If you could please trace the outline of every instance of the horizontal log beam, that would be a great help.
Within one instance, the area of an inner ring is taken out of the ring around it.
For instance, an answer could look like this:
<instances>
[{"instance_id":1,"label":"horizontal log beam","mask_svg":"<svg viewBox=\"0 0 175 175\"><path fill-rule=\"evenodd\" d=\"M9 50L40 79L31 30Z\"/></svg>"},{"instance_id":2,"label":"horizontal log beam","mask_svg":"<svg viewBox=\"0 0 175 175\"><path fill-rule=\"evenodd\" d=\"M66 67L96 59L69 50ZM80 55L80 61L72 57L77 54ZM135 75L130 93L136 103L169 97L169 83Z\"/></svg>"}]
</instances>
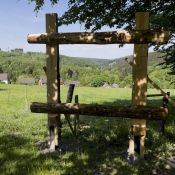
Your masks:
<instances>
[{"instance_id":1,"label":"horizontal log beam","mask_svg":"<svg viewBox=\"0 0 175 175\"><path fill-rule=\"evenodd\" d=\"M147 97L156 97L163 96L163 94L148 94Z\"/></svg>"},{"instance_id":2,"label":"horizontal log beam","mask_svg":"<svg viewBox=\"0 0 175 175\"><path fill-rule=\"evenodd\" d=\"M62 33L55 33L49 34L45 33L41 34L32 34L28 35L27 39L28 43L51 44L134 44L132 43L138 44L142 44L149 43L158 44L167 43L169 39L170 35L170 32L166 31L131 31L133 32L125 31L114 31L112 32L100 32L94 33L90 32Z\"/></svg>"},{"instance_id":3,"label":"horizontal log beam","mask_svg":"<svg viewBox=\"0 0 175 175\"><path fill-rule=\"evenodd\" d=\"M147 107L143 106L137 107L125 107L109 106L103 105L83 104L77 104L65 103L61 104L41 103L34 102L31 106L31 112L38 113L60 114L75 114L82 115L95 116L104 117L102 116L109 117L113 117L132 118L142 119L161 120L165 120L168 114L168 110L165 108Z\"/></svg>"}]
</instances>

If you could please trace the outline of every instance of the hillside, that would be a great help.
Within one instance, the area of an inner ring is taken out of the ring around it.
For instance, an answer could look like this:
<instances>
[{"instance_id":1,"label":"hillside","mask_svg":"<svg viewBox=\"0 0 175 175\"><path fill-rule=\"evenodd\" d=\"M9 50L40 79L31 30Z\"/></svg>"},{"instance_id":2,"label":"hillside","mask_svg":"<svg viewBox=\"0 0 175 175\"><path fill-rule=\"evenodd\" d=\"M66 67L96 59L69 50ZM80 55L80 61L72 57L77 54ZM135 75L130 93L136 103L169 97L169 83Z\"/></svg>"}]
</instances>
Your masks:
<instances>
[{"instance_id":1,"label":"hillside","mask_svg":"<svg viewBox=\"0 0 175 175\"><path fill-rule=\"evenodd\" d=\"M126 57L112 60L92 58L85 58L71 57L60 55L60 59L61 69L60 71L62 80L78 80L82 86L101 86L105 83L112 84L118 84L122 87L125 86L130 87L132 83L132 69L130 65L125 61L125 58ZM43 66L45 66L46 62L47 55L43 53L34 53L30 52L26 53L8 52L0 51L0 72L3 73L3 72L8 73L8 78L11 83L17 83L18 78L25 77L29 77L34 78L36 82L41 78L45 76L45 72L43 70ZM157 65L163 61L160 54L154 52L149 54L149 61L148 68L149 76L151 77L159 84L164 88L173 88L174 86L173 82L175 82L175 77L168 74L169 70L168 69L164 69L159 65ZM132 56L126 56L130 59L132 59Z\"/></svg>"},{"instance_id":2,"label":"hillside","mask_svg":"<svg viewBox=\"0 0 175 175\"><path fill-rule=\"evenodd\" d=\"M125 61L125 58L129 58L127 59L132 60L133 58L134 57L130 55L130 56L123 57L118 59L111 60L109 63L109 67L115 67L120 71L126 70L126 72L131 72L131 70L132 70L130 65ZM154 65L155 66L163 62L162 54L156 52L152 52L148 54L148 66L149 68Z\"/></svg>"},{"instance_id":3,"label":"hillside","mask_svg":"<svg viewBox=\"0 0 175 175\"><path fill-rule=\"evenodd\" d=\"M110 62L110 60L106 59L90 58L73 57L72 57L61 55L60 55L61 60L61 64L66 65L71 65L69 66L76 65L83 67L87 67L89 66L93 67L97 66L100 67L98 66L102 67L109 64Z\"/></svg>"},{"instance_id":4,"label":"hillside","mask_svg":"<svg viewBox=\"0 0 175 175\"><path fill-rule=\"evenodd\" d=\"M151 65L155 63L159 63L163 62L163 58L160 58L164 55L163 54L155 52L152 52L148 54L148 62L149 64L147 65ZM111 60L110 64L115 64L120 65L120 64L125 62L125 60L124 62L125 58L129 58L131 61L133 57L131 54L130 56L122 57L118 59Z\"/></svg>"}]
</instances>

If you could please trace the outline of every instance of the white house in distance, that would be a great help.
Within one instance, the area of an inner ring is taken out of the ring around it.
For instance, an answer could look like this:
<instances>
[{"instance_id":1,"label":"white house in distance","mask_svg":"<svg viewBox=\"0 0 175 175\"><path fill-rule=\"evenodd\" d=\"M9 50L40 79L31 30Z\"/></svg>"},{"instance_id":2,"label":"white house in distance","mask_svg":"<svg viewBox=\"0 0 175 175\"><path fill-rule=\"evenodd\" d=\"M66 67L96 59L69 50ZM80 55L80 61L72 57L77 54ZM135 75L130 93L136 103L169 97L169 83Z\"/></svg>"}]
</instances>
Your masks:
<instances>
[{"instance_id":1,"label":"white house in distance","mask_svg":"<svg viewBox=\"0 0 175 175\"><path fill-rule=\"evenodd\" d=\"M0 82L7 84L8 84L8 77L7 73L0 73Z\"/></svg>"}]
</instances>

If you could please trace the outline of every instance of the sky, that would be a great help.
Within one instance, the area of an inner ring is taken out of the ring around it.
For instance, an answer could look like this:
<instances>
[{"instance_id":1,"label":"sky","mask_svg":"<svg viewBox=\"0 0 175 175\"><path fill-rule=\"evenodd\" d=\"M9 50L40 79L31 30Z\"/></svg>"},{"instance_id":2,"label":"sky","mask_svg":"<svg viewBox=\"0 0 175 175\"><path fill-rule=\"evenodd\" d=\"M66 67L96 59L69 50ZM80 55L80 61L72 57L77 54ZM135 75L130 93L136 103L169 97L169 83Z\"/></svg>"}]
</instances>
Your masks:
<instances>
[{"instance_id":1,"label":"sky","mask_svg":"<svg viewBox=\"0 0 175 175\"><path fill-rule=\"evenodd\" d=\"M37 33L45 33L45 13L58 13L58 15L62 15L67 8L68 8L67 4L68 0L60 0L60 3L54 6L50 6L49 0L45 0L45 4L42 10L40 10L37 14L34 10L35 4L33 3L29 3L28 0L0 0L0 48L5 51L9 51L15 48L23 48L25 52L29 51L36 52L45 52L46 48L44 44L27 44L27 35ZM80 45L60 45L60 54L70 56L76 57L101 58L111 59L123 57L133 54L133 44L127 44L121 48L116 44L108 45ZM59 27L59 32L81 32L85 31L84 27L78 23L72 25L64 26ZM105 27L100 31L108 31L115 30Z\"/></svg>"}]
</instances>

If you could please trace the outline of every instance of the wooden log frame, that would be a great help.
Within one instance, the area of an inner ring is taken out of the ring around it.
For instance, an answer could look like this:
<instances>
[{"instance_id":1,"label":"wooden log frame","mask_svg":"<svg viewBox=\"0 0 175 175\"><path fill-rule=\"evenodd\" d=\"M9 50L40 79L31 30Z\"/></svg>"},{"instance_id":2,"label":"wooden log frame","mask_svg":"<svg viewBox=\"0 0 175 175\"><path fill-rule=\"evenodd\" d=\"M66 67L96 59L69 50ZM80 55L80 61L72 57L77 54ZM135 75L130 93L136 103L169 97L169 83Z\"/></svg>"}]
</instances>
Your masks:
<instances>
[{"instance_id":1,"label":"wooden log frame","mask_svg":"<svg viewBox=\"0 0 175 175\"><path fill-rule=\"evenodd\" d=\"M131 135L140 137L138 139L139 145L136 146L139 147L140 158L144 158L144 143L146 131L146 123L145 119L165 120L168 112L166 108L158 108L146 107L146 98L147 80L150 80L146 77L147 73L147 43L158 44L162 44L167 43L170 37L170 32L166 31L152 31L148 30L148 12L140 12L136 14L136 31L123 31L105 32L93 33L89 32L79 33L58 33L56 27L58 27L55 19L57 19L57 14L47 14L46 17L47 26L46 27L46 33L40 34L34 34L28 35L27 39L29 43L34 43L47 44L47 54L50 56L47 60L47 77L49 81L47 86L48 88L47 96L48 104L36 103L31 104L31 112L37 112L48 113L48 117L49 116L52 116L53 120L49 117L50 137L50 141L54 142L54 146L59 146L59 133L61 133L60 123L60 114L71 114L95 116L117 117L132 118L132 131ZM56 61L59 56L58 44L135 44L134 54L133 69L133 73L134 83L132 101L133 99L133 107L113 107L98 105L94 105L96 106L86 104L82 105L76 104L60 104L60 95L59 68L59 62ZM130 141L129 146L130 153L134 152L134 146L135 138L131 137ZM138 132L136 132L137 128L141 128ZM139 136L135 134L139 132ZM142 62L141 57L144 61ZM140 120L133 120L138 119ZM53 139L52 134L54 137Z\"/></svg>"},{"instance_id":2,"label":"wooden log frame","mask_svg":"<svg viewBox=\"0 0 175 175\"><path fill-rule=\"evenodd\" d=\"M121 31L101 32L94 33L90 32L86 32L62 33L52 33L32 34L28 35L27 38L28 43L39 44L143 44L147 43L160 44L167 43L170 37L170 32L166 31L150 31L138 30L136 31Z\"/></svg>"},{"instance_id":3,"label":"wooden log frame","mask_svg":"<svg viewBox=\"0 0 175 175\"><path fill-rule=\"evenodd\" d=\"M85 104L80 104L74 103L76 104L68 103L63 103L59 104L51 103L39 103L35 102L31 104L30 109L31 107L31 112L38 113L60 114L69 114L86 115L90 116L109 117L114 117L129 118L157 120L166 120L166 119L168 115L168 111L166 108L160 107L162 108L154 107L143 106L131 107L121 107L105 105Z\"/></svg>"}]
</instances>

